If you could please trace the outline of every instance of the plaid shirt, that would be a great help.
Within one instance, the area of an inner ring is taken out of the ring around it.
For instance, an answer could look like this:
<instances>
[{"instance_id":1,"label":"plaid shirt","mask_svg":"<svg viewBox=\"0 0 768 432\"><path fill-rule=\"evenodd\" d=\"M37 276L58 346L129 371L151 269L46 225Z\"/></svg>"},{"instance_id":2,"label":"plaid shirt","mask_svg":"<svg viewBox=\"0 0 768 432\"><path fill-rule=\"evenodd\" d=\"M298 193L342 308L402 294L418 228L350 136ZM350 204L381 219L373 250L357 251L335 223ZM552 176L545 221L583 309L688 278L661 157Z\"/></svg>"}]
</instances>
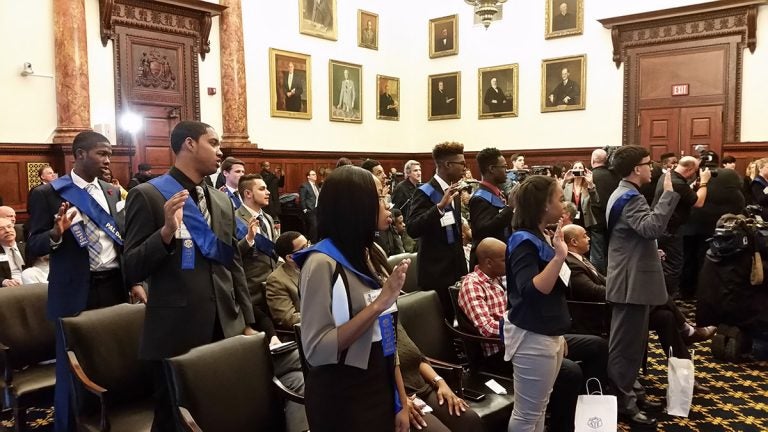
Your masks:
<instances>
[{"instance_id":1,"label":"plaid shirt","mask_svg":"<svg viewBox=\"0 0 768 432\"><path fill-rule=\"evenodd\" d=\"M499 325L506 311L507 301L505 288L501 278L492 279L476 266L474 270L463 278L458 298L459 305L481 335L487 337L499 337L500 332ZM499 346L483 343L483 351L486 357L501 351Z\"/></svg>"}]
</instances>

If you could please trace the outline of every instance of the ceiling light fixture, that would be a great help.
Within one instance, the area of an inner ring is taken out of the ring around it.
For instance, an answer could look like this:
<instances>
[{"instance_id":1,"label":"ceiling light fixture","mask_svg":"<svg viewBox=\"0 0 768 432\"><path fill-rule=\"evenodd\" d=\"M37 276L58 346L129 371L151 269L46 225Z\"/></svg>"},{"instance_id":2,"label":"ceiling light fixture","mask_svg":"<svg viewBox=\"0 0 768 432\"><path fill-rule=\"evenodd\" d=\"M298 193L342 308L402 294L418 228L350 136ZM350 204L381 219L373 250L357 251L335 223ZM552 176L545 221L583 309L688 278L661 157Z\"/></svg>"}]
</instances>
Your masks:
<instances>
[{"instance_id":1,"label":"ceiling light fixture","mask_svg":"<svg viewBox=\"0 0 768 432\"><path fill-rule=\"evenodd\" d=\"M485 28L487 30L497 13L498 14L502 4L508 0L465 0L466 3L474 7L474 12L479 17Z\"/></svg>"}]
</instances>

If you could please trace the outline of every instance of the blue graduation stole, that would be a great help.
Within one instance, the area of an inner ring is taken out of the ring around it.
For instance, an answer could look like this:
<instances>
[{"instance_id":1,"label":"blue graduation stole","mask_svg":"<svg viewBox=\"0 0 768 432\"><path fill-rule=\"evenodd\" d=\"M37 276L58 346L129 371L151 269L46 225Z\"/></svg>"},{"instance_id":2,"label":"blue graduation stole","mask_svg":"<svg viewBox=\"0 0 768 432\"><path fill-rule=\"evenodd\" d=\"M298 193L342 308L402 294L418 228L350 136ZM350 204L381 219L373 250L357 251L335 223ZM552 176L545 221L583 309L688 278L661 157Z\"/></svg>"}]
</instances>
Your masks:
<instances>
[{"instance_id":1,"label":"blue graduation stole","mask_svg":"<svg viewBox=\"0 0 768 432\"><path fill-rule=\"evenodd\" d=\"M428 182L420 186L419 189L423 192L429 197L433 204L437 205L442 199L444 195L442 191L438 191ZM448 244L453 244L456 240L456 235L455 228L458 224L458 220L456 224L445 226L446 234L446 239ZM451 211L452 213L453 209L452 204L445 208L445 212Z\"/></svg>"},{"instance_id":2,"label":"blue graduation stole","mask_svg":"<svg viewBox=\"0 0 768 432\"><path fill-rule=\"evenodd\" d=\"M496 195L487 190L482 188L478 188L473 195L474 196L478 197L483 199L489 203L494 207L502 209L506 206L499 196Z\"/></svg>"},{"instance_id":3,"label":"blue graduation stole","mask_svg":"<svg viewBox=\"0 0 768 432\"><path fill-rule=\"evenodd\" d=\"M64 199L76 207L87 216L118 245L123 246L123 240L116 223L113 217L85 190L80 188L73 183L70 175L65 175L51 182L53 189ZM85 244L81 243L84 233L80 224L71 226L80 230L79 242L81 246L87 245L87 238ZM78 234L71 228L74 236L78 237Z\"/></svg>"},{"instance_id":4,"label":"blue graduation stole","mask_svg":"<svg viewBox=\"0 0 768 432\"><path fill-rule=\"evenodd\" d=\"M234 256L234 249L230 244L220 240L208 225L197 205L190 195L185 202L183 208L183 221L193 240L204 257L225 265L229 265L233 262ZM149 181L163 196L167 201L176 193L184 189L178 181L168 174L164 174ZM186 257L182 256L182 267L186 269L194 268L194 264L190 265L184 263ZM194 260L194 254L192 254L190 259ZM187 255L184 251L182 255Z\"/></svg>"},{"instance_id":5,"label":"blue graduation stole","mask_svg":"<svg viewBox=\"0 0 768 432\"><path fill-rule=\"evenodd\" d=\"M254 238L254 245L255 249L271 257L275 257L274 253L275 244L265 236L262 234L257 234ZM248 228L246 224L241 218L236 216L235 218L236 222L236 238L241 241L246 235L248 231Z\"/></svg>"},{"instance_id":6,"label":"blue graduation stole","mask_svg":"<svg viewBox=\"0 0 768 432\"><path fill-rule=\"evenodd\" d=\"M233 205L234 209L238 209L242 204L242 202L240 198L229 190L229 189L225 184L220 190L227 193L228 196Z\"/></svg>"},{"instance_id":7,"label":"blue graduation stole","mask_svg":"<svg viewBox=\"0 0 768 432\"><path fill-rule=\"evenodd\" d=\"M608 219L607 224L607 228L609 236L613 228L618 221L622 213L624 208L628 203L632 199L637 196L640 195L638 191L634 189L630 189L619 197L614 203L610 210Z\"/></svg>"},{"instance_id":8,"label":"blue graduation stole","mask_svg":"<svg viewBox=\"0 0 768 432\"><path fill-rule=\"evenodd\" d=\"M331 239L326 238L308 248L295 253L292 256L294 261L301 268L311 253L321 253L327 255L343 267L347 271L353 273L367 285L373 289L381 289L380 284L368 276L355 269L347 259L338 249L333 243ZM394 356L396 349L395 324L393 314L387 314L379 317L378 321L382 337L382 345L384 356L387 357ZM395 414L402 410L402 406L396 386L395 384L394 398Z\"/></svg>"},{"instance_id":9,"label":"blue graduation stole","mask_svg":"<svg viewBox=\"0 0 768 432\"><path fill-rule=\"evenodd\" d=\"M550 245L539 237L528 231L524 230L516 230L510 237L507 244L507 249L506 256L510 257L513 251L525 241L530 241L535 245L538 251L538 256L541 261L549 262L555 255L555 251Z\"/></svg>"}]
</instances>

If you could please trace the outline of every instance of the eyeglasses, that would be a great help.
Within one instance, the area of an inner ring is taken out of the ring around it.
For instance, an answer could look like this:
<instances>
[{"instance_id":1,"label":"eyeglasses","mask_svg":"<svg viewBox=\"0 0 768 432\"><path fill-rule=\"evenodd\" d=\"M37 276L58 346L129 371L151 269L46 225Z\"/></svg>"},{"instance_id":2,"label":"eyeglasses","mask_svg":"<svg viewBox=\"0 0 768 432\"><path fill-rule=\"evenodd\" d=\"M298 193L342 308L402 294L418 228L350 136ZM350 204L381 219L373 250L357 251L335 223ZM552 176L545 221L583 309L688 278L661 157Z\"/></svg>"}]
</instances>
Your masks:
<instances>
[{"instance_id":1,"label":"eyeglasses","mask_svg":"<svg viewBox=\"0 0 768 432\"><path fill-rule=\"evenodd\" d=\"M654 161L649 161L645 163L640 163L635 166L641 167L644 166L649 166L647 167L652 168L654 163L652 162Z\"/></svg>"},{"instance_id":2,"label":"eyeglasses","mask_svg":"<svg viewBox=\"0 0 768 432\"><path fill-rule=\"evenodd\" d=\"M447 166L448 165L455 164L460 165L464 167L466 167L466 162L464 161L458 161L460 162L452 161L446 161Z\"/></svg>"},{"instance_id":3,"label":"eyeglasses","mask_svg":"<svg viewBox=\"0 0 768 432\"><path fill-rule=\"evenodd\" d=\"M292 254L308 248L312 245L310 241L307 241L304 245L297 249L293 251L292 250Z\"/></svg>"}]
</instances>

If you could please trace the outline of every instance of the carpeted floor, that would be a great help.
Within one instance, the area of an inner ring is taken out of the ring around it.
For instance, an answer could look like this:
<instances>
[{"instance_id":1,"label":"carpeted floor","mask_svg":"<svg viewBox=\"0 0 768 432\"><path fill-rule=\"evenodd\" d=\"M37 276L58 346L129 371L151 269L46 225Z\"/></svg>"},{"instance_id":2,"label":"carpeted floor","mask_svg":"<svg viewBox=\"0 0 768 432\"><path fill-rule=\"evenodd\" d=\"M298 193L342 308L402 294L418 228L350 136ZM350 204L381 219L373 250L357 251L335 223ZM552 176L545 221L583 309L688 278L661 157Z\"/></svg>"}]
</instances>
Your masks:
<instances>
[{"instance_id":1,"label":"carpeted floor","mask_svg":"<svg viewBox=\"0 0 768 432\"><path fill-rule=\"evenodd\" d=\"M713 360L710 349L710 342L696 345L694 356L696 376L701 383L711 388L712 393L707 395L694 395L693 404L689 418L675 417L662 414L656 415L660 422L657 430L679 432L768 432L768 362L753 361L735 364ZM667 366L666 359L653 332L651 338L647 375L641 375L640 380L646 387L648 394L653 400L664 401L667 387ZM28 430L43 432L52 430L53 413L50 409L31 409L28 414ZM0 428L4 432L13 427L9 412L4 412L0 417ZM629 427L621 424L620 431L631 431ZM690 305L681 304L683 310L691 311Z\"/></svg>"}]
</instances>

